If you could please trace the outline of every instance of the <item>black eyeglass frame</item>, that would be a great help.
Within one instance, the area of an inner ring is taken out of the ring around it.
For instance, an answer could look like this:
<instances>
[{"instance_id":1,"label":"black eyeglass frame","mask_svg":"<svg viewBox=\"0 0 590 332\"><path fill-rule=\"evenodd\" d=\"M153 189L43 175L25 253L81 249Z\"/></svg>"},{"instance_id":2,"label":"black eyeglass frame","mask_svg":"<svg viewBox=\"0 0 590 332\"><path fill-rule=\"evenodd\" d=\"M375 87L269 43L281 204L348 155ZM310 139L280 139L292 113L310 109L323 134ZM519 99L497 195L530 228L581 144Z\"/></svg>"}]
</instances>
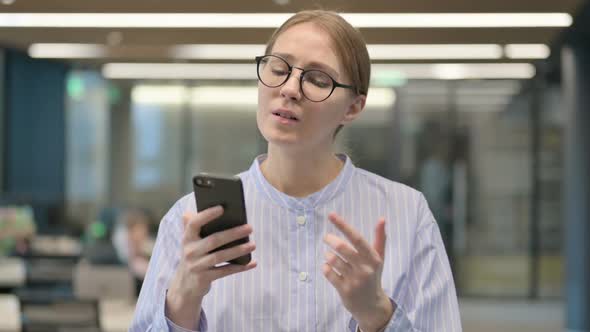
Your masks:
<instances>
[{"instance_id":1,"label":"black eyeglass frame","mask_svg":"<svg viewBox=\"0 0 590 332\"><path fill-rule=\"evenodd\" d=\"M286 60L279 56L270 54L269 55L257 56L255 58L257 65L257 76L259 81L264 85L271 88L276 88L281 86L285 84L289 79L292 73L294 68L301 70L301 73L299 77L299 82L300 90L303 96L307 99L313 102L320 102L324 101L330 97L333 92L337 87L355 90L355 87L353 86L340 83L335 80L327 73L321 70L317 69L311 69L307 70L299 67L293 66ZM319 100L314 100L305 95L303 88L303 77L306 73L312 71L317 71L322 73L326 75L331 79L332 83L332 89L326 98ZM276 86L272 86L267 84L261 79L260 74L260 64L263 59L269 57L274 57L284 61L288 68L288 73L284 81Z\"/></svg>"}]
</instances>

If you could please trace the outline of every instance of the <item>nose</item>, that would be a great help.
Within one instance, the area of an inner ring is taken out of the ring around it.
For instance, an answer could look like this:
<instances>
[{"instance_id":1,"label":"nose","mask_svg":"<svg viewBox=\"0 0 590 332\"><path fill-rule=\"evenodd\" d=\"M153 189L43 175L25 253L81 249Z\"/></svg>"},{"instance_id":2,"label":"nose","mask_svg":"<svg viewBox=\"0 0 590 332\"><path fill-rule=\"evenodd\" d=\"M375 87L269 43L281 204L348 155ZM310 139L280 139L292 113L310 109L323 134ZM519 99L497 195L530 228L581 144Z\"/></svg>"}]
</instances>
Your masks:
<instances>
[{"instance_id":1,"label":"nose","mask_svg":"<svg viewBox=\"0 0 590 332\"><path fill-rule=\"evenodd\" d=\"M293 70L287 81L281 86L280 92L282 97L291 99L292 100L301 100L300 78L299 72L296 73L295 70L297 68L293 68Z\"/></svg>"}]
</instances>

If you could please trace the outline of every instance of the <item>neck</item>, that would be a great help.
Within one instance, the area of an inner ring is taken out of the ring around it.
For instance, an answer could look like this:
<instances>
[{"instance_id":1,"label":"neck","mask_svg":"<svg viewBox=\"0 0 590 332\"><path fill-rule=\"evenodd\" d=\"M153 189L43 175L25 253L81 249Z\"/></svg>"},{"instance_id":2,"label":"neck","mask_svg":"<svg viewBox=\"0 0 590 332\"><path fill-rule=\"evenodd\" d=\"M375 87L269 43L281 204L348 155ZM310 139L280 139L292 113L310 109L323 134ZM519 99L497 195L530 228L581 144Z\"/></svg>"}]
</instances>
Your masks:
<instances>
[{"instance_id":1,"label":"neck","mask_svg":"<svg viewBox=\"0 0 590 332\"><path fill-rule=\"evenodd\" d=\"M269 144L267 158L261 165L261 171L268 182L278 190L290 196L297 197L304 197L320 190L336 178L340 172L343 166L342 161L337 157L331 149L312 151L307 150L298 152L288 151Z\"/></svg>"}]
</instances>

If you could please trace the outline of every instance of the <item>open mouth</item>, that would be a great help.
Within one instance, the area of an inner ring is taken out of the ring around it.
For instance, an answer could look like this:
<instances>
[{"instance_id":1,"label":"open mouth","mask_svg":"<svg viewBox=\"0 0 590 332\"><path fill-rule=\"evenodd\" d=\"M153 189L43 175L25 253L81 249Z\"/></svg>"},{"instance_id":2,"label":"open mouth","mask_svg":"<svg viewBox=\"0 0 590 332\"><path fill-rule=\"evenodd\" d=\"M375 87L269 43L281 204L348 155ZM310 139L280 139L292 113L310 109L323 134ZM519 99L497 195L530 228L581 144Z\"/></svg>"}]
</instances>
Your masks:
<instances>
[{"instance_id":1,"label":"open mouth","mask_svg":"<svg viewBox=\"0 0 590 332\"><path fill-rule=\"evenodd\" d=\"M279 117L286 119L295 121L299 121L299 119L294 116L291 115L286 113L280 112L273 112L272 114Z\"/></svg>"}]
</instances>

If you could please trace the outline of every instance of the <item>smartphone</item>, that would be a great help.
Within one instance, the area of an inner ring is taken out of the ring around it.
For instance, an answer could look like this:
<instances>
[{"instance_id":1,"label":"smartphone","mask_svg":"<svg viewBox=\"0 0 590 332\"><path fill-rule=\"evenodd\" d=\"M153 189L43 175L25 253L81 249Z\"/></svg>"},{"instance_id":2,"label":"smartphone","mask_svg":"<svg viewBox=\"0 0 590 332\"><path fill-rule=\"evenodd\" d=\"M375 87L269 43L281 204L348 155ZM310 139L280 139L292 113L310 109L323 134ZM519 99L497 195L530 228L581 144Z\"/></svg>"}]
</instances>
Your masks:
<instances>
[{"instance_id":1,"label":"smartphone","mask_svg":"<svg viewBox=\"0 0 590 332\"><path fill-rule=\"evenodd\" d=\"M206 173L201 173L193 177L193 186L197 209L198 212L217 205L221 205L224 209L223 215L217 219L213 220L202 227L200 233L201 239L214 233L242 225L247 224L247 217L245 205L243 188L241 180L238 176L229 176L217 175ZM245 243L249 241L249 237L245 237L220 246L211 252L221 250ZM248 254L229 261L229 263L244 265L248 264L251 260L251 255Z\"/></svg>"}]
</instances>

